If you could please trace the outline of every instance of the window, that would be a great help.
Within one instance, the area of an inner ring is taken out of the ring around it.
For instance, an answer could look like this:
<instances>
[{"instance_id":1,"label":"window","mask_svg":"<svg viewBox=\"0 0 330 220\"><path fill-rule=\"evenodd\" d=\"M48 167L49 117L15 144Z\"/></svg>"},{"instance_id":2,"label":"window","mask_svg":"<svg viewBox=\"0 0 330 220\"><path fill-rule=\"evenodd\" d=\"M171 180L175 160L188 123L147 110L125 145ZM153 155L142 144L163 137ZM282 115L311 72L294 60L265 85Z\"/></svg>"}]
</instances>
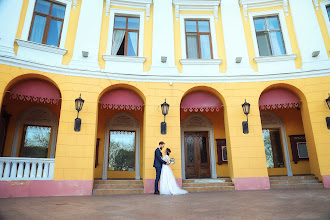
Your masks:
<instances>
[{"instance_id":1,"label":"window","mask_svg":"<svg viewBox=\"0 0 330 220\"><path fill-rule=\"evenodd\" d=\"M298 142L297 145L298 155L300 159L307 158L309 158L308 151L307 147L306 142Z\"/></svg>"},{"instance_id":2,"label":"window","mask_svg":"<svg viewBox=\"0 0 330 220\"><path fill-rule=\"evenodd\" d=\"M110 138L109 153L108 170L115 171L134 171L135 169L135 132L133 131L110 131Z\"/></svg>"},{"instance_id":3,"label":"window","mask_svg":"<svg viewBox=\"0 0 330 220\"><path fill-rule=\"evenodd\" d=\"M279 168L284 167L284 163L283 156L281 140L280 134L280 130L278 129L263 129L263 135L265 151L266 156L267 168Z\"/></svg>"},{"instance_id":4,"label":"window","mask_svg":"<svg viewBox=\"0 0 330 220\"><path fill-rule=\"evenodd\" d=\"M282 55L286 54L283 38L279 21L278 16L273 16L271 17L264 17L254 18L254 22L256 33L257 42L259 50L259 55L262 56L273 56Z\"/></svg>"},{"instance_id":5,"label":"window","mask_svg":"<svg viewBox=\"0 0 330 220\"><path fill-rule=\"evenodd\" d=\"M58 47L60 43L61 33L62 31L65 12L65 6L48 1L42 0L37 0L34 11L31 25L29 37L29 41L30 41L42 44L50 45Z\"/></svg>"},{"instance_id":6,"label":"window","mask_svg":"<svg viewBox=\"0 0 330 220\"><path fill-rule=\"evenodd\" d=\"M213 59L212 52L211 36L210 31L210 25L208 20L185 20L186 43L187 58L190 59Z\"/></svg>"},{"instance_id":7,"label":"window","mask_svg":"<svg viewBox=\"0 0 330 220\"><path fill-rule=\"evenodd\" d=\"M227 156L227 147L226 146L222 146L222 160L224 161L228 161Z\"/></svg>"},{"instance_id":8,"label":"window","mask_svg":"<svg viewBox=\"0 0 330 220\"><path fill-rule=\"evenodd\" d=\"M217 154L218 160L217 164L220 165L224 164L222 163L226 163L228 162L227 153L226 140L224 139L216 139L217 149Z\"/></svg>"},{"instance_id":9,"label":"window","mask_svg":"<svg viewBox=\"0 0 330 220\"><path fill-rule=\"evenodd\" d=\"M330 21L330 5L327 5L326 8L327 14Z\"/></svg>"},{"instance_id":10,"label":"window","mask_svg":"<svg viewBox=\"0 0 330 220\"><path fill-rule=\"evenodd\" d=\"M23 134L22 139L19 156L21 157L40 158L47 158L48 154L49 144L50 141L51 127L40 126L36 126L24 125L23 130Z\"/></svg>"},{"instance_id":11,"label":"window","mask_svg":"<svg viewBox=\"0 0 330 220\"><path fill-rule=\"evenodd\" d=\"M112 47L111 54L114 55L135 56L138 56L138 51L139 33L140 19L136 17L115 16L114 27L113 37L112 42Z\"/></svg>"}]
</instances>

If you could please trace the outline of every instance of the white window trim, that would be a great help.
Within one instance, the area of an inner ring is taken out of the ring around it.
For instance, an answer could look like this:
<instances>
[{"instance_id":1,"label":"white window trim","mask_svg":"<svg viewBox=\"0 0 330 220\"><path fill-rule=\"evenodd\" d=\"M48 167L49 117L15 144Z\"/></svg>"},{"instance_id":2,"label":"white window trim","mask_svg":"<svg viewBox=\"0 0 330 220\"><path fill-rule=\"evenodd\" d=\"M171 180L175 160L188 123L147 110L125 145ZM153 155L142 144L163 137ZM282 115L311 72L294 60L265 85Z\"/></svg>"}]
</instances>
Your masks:
<instances>
[{"instance_id":1,"label":"white window trim","mask_svg":"<svg viewBox=\"0 0 330 220\"><path fill-rule=\"evenodd\" d=\"M67 53L67 50L65 49L59 48L54 46L39 44L41 43L36 43L34 42L17 39L16 40L17 44L20 46L37 50L48 52L50 53L63 55Z\"/></svg>"},{"instance_id":2,"label":"white window trim","mask_svg":"<svg viewBox=\"0 0 330 220\"><path fill-rule=\"evenodd\" d=\"M103 59L106 61L124 62L135 63L144 63L146 59L145 57L126 56L120 55L103 55Z\"/></svg>"},{"instance_id":3,"label":"white window trim","mask_svg":"<svg viewBox=\"0 0 330 220\"><path fill-rule=\"evenodd\" d=\"M110 55L115 56L117 55L111 55L112 45L113 34L114 24L114 19L116 15L123 15L138 16L140 19L139 33L138 52L138 56L136 57L143 57L143 50L144 44L143 46L144 38L144 19L145 15L144 11L123 10L121 10L123 9L111 9L110 12L110 23L108 33L108 41L106 53L106 56ZM133 59L135 58L133 57L132 57Z\"/></svg>"},{"instance_id":4,"label":"white window trim","mask_svg":"<svg viewBox=\"0 0 330 220\"><path fill-rule=\"evenodd\" d=\"M55 3L60 3L66 5L65 13L63 22L63 26L59 48L64 49L66 38L68 27L71 9L72 2L69 0L54 0ZM28 41L29 34L32 23L33 14L36 1L37 0L30 0L28 4L28 6L25 19L22 33L21 38L21 40ZM43 46L45 45L41 44L39 44Z\"/></svg>"},{"instance_id":5,"label":"white window trim","mask_svg":"<svg viewBox=\"0 0 330 220\"><path fill-rule=\"evenodd\" d=\"M242 6L245 19L247 20L248 16L248 9L252 9L270 7L279 6L283 6L283 10L284 10L286 15L288 16L289 15L288 4L288 0L239 0L240 5Z\"/></svg>"},{"instance_id":6,"label":"white window trim","mask_svg":"<svg viewBox=\"0 0 330 220\"><path fill-rule=\"evenodd\" d=\"M308 149L307 144L307 142L297 142L296 145L299 159L309 159ZM298 145L301 143L305 143L306 145L306 146L308 157L301 157L299 153L299 150Z\"/></svg>"},{"instance_id":7,"label":"white window trim","mask_svg":"<svg viewBox=\"0 0 330 220\"><path fill-rule=\"evenodd\" d=\"M222 61L222 59L180 59L180 63L183 65L220 65Z\"/></svg>"},{"instance_id":8,"label":"white window trim","mask_svg":"<svg viewBox=\"0 0 330 220\"><path fill-rule=\"evenodd\" d=\"M253 40L256 57L257 58L263 58L265 57L260 56L258 46L254 21L253 19L256 17L260 17L265 16L263 17L272 16L278 16L281 28L282 35L286 52L286 54L277 57L285 58L285 57L289 58L285 60L290 60L291 56L284 56L287 55L292 55L292 49L287 27L285 17L283 11L284 10L279 9L277 10L263 11L259 12L255 12L249 13L249 17L252 34L252 38ZM276 57L278 56L266 56L269 57Z\"/></svg>"},{"instance_id":9,"label":"white window trim","mask_svg":"<svg viewBox=\"0 0 330 220\"><path fill-rule=\"evenodd\" d=\"M326 8L329 4L330 6L330 1L323 1L325 2L320 2L320 4L322 12L327 28L329 36L330 36L330 22L327 12Z\"/></svg>"},{"instance_id":10,"label":"white window trim","mask_svg":"<svg viewBox=\"0 0 330 220\"><path fill-rule=\"evenodd\" d=\"M215 25L214 18L215 20L214 15L201 15L185 14L181 14L180 17L180 24L181 44L182 58L183 60L187 59L186 48L186 44L185 25L185 19L208 19L210 23L210 29L212 45L213 57L213 59L218 59L218 53L216 37Z\"/></svg>"}]
</instances>

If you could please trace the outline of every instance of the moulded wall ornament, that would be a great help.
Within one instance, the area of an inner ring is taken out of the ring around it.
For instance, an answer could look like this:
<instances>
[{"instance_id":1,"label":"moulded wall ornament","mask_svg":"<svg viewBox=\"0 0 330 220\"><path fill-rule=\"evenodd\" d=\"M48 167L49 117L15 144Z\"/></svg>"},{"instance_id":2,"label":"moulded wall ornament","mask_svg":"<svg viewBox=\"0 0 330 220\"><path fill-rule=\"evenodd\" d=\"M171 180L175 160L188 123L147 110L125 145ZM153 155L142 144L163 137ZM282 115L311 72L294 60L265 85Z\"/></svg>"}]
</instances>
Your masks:
<instances>
[{"instance_id":1,"label":"moulded wall ornament","mask_svg":"<svg viewBox=\"0 0 330 220\"><path fill-rule=\"evenodd\" d=\"M131 128L133 127L138 128L139 126L139 124L130 114L126 113L120 113L112 118L110 122L111 127L113 127L117 126Z\"/></svg>"},{"instance_id":2,"label":"moulded wall ornament","mask_svg":"<svg viewBox=\"0 0 330 220\"><path fill-rule=\"evenodd\" d=\"M178 12L181 10L185 10L192 11L190 10L197 11L212 11L214 12L215 20L218 21L218 10L221 3L221 0L173 0L173 4L175 7L175 13L176 19L178 22L180 13Z\"/></svg>"},{"instance_id":3,"label":"moulded wall ornament","mask_svg":"<svg viewBox=\"0 0 330 220\"><path fill-rule=\"evenodd\" d=\"M319 10L319 4L318 0L313 0L315 7L316 10Z\"/></svg>"},{"instance_id":4,"label":"moulded wall ornament","mask_svg":"<svg viewBox=\"0 0 330 220\"><path fill-rule=\"evenodd\" d=\"M73 4L72 4L74 11L76 9L77 3L78 0L73 0Z\"/></svg>"},{"instance_id":5,"label":"moulded wall ornament","mask_svg":"<svg viewBox=\"0 0 330 220\"><path fill-rule=\"evenodd\" d=\"M279 125L283 124L283 123L282 119L273 113L269 111L262 111L260 112L261 122L263 126L272 125Z\"/></svg>"},{"instance_id":6,"label":"moulded wall ornament","mask_svg":"<svg viewBox=\"0 0 330 220\"><path fill-rule=\"evenodd\" d=\"M126 7L137 8L141 8L146 10L146 17L148 21L150 17L150 9L152 2L152 0L111 0L106 0L107 3L109 1L109 8L110 10L110 5L113 5Z\"/></svg>"},{"instance_id":7,"label":"moulded wall ornament","mask_svg":"<svg viewBox=\"0 0 330 220\"><path fill-rule=\"evenodd\" d=\"M106 16L108 16L110 12L110 0L105 0L106 4Z\"/></svg>"},{"instance_id":8,"label":"moulded wall ornament","mask_svg":"<svg viewBox=\"0 0 330 220\"><path fill-rule=\"evenodd\" d=\"M209 120L204 116L200 114L196 113L192 114L190 114L186 119L181 122L181 127L203 127L212 128L212 122Z\"/></svg>"},{"instance_id":9,"label":"moulded wall ornament","mask_svg":"<svg viewBox=\"0 0 330 220\"><path fill-rule=\"evenodd\" d=\"M248 13L247 10L250 9L260 8L276 6L283 6L285 14L287 15L289 14L288 7L288 0L239 0L239 4L243 7L243 11L246 21L248 17Z\"/></svg>"}]
</instances>

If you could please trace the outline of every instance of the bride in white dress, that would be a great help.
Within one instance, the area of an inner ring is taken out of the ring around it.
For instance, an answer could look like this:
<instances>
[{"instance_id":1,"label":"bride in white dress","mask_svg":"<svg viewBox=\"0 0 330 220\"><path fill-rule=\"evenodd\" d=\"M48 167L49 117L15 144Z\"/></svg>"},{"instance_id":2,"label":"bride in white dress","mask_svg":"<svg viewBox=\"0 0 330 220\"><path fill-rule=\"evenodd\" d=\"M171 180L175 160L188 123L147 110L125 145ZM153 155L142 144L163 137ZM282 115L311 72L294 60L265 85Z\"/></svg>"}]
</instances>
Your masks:
<instances>
[{"instance_id":1,"label":"bride in white dress","mask_svg":"<svg viewBox=\"0 0 330 220\"><path fill-rule=\"evenodd\" d=\"M163 164L161 172L160 183L160 194L163 195L177 195L186 194L189 193L185 190L183 190L178 186L170 166L165 164ZM170 162L170 160L169 155L171 151L168 147L166 150L166 154L163 158L164 161L169 162Z\"/></svg>"}]
</instances>

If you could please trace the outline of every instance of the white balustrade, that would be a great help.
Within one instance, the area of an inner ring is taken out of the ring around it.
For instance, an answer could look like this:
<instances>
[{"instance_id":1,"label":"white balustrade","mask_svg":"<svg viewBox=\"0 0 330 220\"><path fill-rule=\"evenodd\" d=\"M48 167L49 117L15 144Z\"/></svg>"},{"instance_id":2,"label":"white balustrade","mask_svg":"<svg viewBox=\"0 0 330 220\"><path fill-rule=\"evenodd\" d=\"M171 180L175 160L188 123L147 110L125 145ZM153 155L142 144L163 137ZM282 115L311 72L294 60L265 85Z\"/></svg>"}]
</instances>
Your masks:
<instances>
[{"instance_id":1,"label":"white balustrade","mask_svg":"<svg viewBox=\"0 0 330 220\"><path fill-rule=\"evenodd\" d=\"M12 157L0 157L0 180L12 181L23 180L52 180L54 172L54 165L55 159L45 158L34 158Z\"/></svg>"}]
</instances>

